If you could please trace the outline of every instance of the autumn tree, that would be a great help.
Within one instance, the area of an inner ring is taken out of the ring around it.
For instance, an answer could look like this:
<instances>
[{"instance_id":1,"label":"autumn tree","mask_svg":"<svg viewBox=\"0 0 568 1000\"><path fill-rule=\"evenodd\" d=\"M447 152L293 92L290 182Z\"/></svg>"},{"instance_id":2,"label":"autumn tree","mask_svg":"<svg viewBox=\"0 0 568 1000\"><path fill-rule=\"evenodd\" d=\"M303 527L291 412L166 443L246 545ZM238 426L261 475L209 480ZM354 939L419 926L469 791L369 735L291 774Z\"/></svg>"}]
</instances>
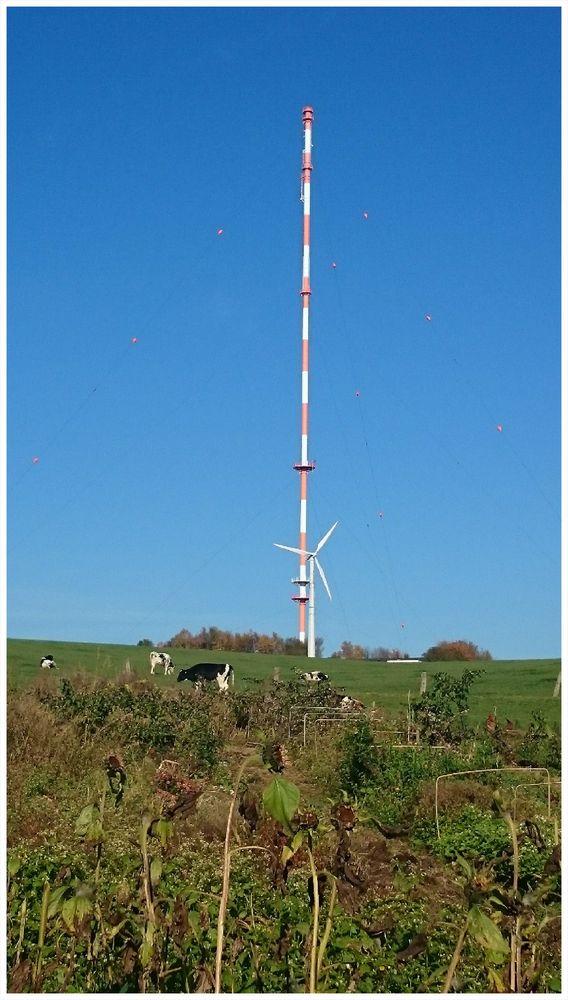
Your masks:
<instances>
[{"instance_id":1,"label":"autumn tree","mask_svg":"<svg viewBox=\"0 0 568 1000\"><path fill-rule=\"evenodd\" d=\"M451 641L442 641L431 647L423 654L423 659L428 662L469 661L487 661L492 660L491 653L487 650L481 650L474 643L464 640L455 640Z\"/></svg>"},{"instance_id":2,"label":"autumn tree","mask_svg":"<svg viewBox=\"0 0 568 1000\"><path fill-rule=\"evenodd\" d=\"M193 638L190 632L186 629L183 629L171 638L167 644L169 648L191 648Z\"/></svg>"},{"instance_id":3,"label":"autumn tree","mask_svg":"<svg viewBox=\"0 0 568 1000\"><path fill-rule=\"evenodd\" d=\"M369 650L368 657L371 660L382 662L386 662L388 660L398 660L409 659L409 654L400 650L397 648L389 648L380 646L375 649Z\"/></svg>"},{"instance_id":4,"label":"autumn tree","mask_svg":"<svg viewBox=\"0 0 568 1000\"><path fill-rule=\"evenodd\" d=\"M360 645L352 643L348 641L343 641L338 652L332 653L332 658L349 659L359 660L368 658L368 651Z\"/></svg>"},{"instance_id":5,"label":"autumn tree","mask_svg":"<svg viewBox=\"0 0 568 1000\"><path fill-rule=\"evenodd\" d=\"M270 635L262 634L257 637L256 650L258 653L277 654L284 652L285 643L283 639L274 632Z\"/></svg>"}]
</instances>

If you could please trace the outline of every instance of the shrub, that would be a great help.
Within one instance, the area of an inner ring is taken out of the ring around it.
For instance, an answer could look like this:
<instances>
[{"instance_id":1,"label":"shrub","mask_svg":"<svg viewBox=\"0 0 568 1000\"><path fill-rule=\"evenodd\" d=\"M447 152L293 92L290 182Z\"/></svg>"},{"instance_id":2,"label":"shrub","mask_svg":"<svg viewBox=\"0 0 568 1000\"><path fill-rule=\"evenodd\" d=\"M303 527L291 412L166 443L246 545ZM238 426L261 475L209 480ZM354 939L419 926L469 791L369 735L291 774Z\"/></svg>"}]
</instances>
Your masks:
<instances>
[{"instance_id":1,"label":"shrub","mask_svg":"<svg viewBox=\"0 0 568 1000\"><path fill-rule=\"evenodd\" d=\"M559 771L561 767L561 737L558 728L547 724L542 714L538 712L533 712L528 728L518 750L519 764L536 767L540 766Z\"/></svg>"},{"instance_id":2,"label":"shrub","mask_svg":"<svg viewBox=\"0 0 568 1000\"><path fill-rule=\"evenodd\" d=\"M292 736L302 733L302 707L319 706L337 707L337 691L329 684L309 685L299 680L285 682L279 681L263 681L253 680L253 685L245 692L235 692L230 699L235 724L238 728L249 732L259 730L269 735L287 737L289 725ZM297 710L290 717L290 710L293 706Z\"/></svg>"},{"instance_id":3,"label":"shrub","mask_svg":"<svg viewBox=\"0 0 568 1000\"><path fill-rule=\"evenodd\" d=\"M474 643L464 640L456 640L452 641L443 641L429 648L423 655L423 660L432 662L443 661L474 661L479 660L488 661L492 660L492 656L488 650L480 650Z\"/></svg>"},{"instance_id":4,"label":"shrub","mask_svg":"<svg viewBox=\"0 0 568 1000\"><path fill-rule=\"evenodd\" d=\"M456 678L444 672L437 673L433 677L430 689L413 702L414 719L420 733L421 740L431 744L439 743L460 744L467 735L468 729L465 718L468 712L468 700L469 690L473 683L484 671L466 669L460 677Z\"/></svg>"},{"instance_id":5,"label":"shrub","mask_svg":"<svg viewBox=\"0 0 568 1000\"><path fill-rule=\"evenodd\" d=\"M370 783L378 779L380 755L367 718L362 718L346 733L341 742L341 753L338 770L340 785L348 794L356 796Z\"/></svg>"}]
</instances>

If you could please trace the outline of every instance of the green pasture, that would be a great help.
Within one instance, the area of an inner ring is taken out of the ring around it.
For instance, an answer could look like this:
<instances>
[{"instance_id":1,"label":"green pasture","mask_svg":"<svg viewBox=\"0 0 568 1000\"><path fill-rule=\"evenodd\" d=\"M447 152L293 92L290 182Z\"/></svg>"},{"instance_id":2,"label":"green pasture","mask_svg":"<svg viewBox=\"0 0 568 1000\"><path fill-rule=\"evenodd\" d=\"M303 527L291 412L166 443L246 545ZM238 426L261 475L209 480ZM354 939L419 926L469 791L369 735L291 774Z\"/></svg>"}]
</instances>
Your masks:
<instances>
[{"instance_id":1,"label":"green pasture","mask_svg":"<svg viewBox=\"0 0 568 1000\"><path fill-rule=\"evenodd\" d=\"M408 691L413 698L419 691L421 674L425 669L429 678L441 671L459 676L467 666L480 667L486 672L472 686L469 700L472 722L482 721L491 710L501 720L510 719L521 728L527 725L534 711L539 711L550 722L560 723L560 698L554 698L553 693L560 668L560 659L490 661L477 664L439 663L391 664L333 659L308 661L303 657L177 649L169 650L177 668L200 662L231 662L235 669L235 688L241 690L257 681L272 678L277 667L281 681L292 680L296 670L321 669L329 675L331 683L370 706L384 707L389 713L406 713ZM34 684L40 675L56 678L81 673L115 680L123 671L128 660L133 674L140 678L150 678L149 648L136 646L61 642L46 640L7 639L7 684L9 690ZM39 671L39 661L47 652L54 656L58 666L57 671ZM167 677L156 673L153 679L158 686L176 686L176 673Z\"/></svg>"}]
</instances>

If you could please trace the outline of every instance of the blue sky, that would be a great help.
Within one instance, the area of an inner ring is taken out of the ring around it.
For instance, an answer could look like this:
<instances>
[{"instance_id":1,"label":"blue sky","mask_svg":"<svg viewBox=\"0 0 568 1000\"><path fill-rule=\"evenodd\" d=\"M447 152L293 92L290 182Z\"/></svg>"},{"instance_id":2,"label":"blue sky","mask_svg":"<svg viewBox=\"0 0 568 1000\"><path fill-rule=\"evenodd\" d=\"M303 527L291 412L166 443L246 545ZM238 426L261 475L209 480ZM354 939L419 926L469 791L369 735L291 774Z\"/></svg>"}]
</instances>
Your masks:
<instances>
[{"instance_id":1,"label":"blue sky","mask_svg":"<svg viewBox=\"0 0 568 1000\"><path fill-rule=\"evenodd\" d=\"M296 634L295 559L271 543L299 544L299 481L291 466L300 458L301 108L313 105L310 457L318 464L308 483L308 538L313 545L336 519L341 523L321 556L334 599L317 590L317 630L328 656L344 641L401 648L415 656L440 639L468 638L501 659L560 655L560 14L559 8L11 8L8 14L8 636L98 642L165 641L185 626Z\"/></svg>"}]
</instances>

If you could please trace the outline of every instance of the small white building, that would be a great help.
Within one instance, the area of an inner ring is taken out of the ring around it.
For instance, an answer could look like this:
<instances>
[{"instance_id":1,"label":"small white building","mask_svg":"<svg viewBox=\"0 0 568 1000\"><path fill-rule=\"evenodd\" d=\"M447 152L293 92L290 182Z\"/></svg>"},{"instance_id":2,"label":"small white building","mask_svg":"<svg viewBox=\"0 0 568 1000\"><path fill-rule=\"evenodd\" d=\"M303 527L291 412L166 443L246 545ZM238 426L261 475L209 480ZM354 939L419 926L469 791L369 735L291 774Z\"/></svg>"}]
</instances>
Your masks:
<instances>
[{"instance_id":1,"label":"small white building","mask_svg":"<svg viewBox=\"0 0 568 1000\"><path fill-rule=\"evenodd\" d=\"M415 659L409 658L400 658L398 659L388 659L386 662L390 664L399 663L419 663L424 662L420 659L416 658Z\"/></svg>"}]
</instances>

